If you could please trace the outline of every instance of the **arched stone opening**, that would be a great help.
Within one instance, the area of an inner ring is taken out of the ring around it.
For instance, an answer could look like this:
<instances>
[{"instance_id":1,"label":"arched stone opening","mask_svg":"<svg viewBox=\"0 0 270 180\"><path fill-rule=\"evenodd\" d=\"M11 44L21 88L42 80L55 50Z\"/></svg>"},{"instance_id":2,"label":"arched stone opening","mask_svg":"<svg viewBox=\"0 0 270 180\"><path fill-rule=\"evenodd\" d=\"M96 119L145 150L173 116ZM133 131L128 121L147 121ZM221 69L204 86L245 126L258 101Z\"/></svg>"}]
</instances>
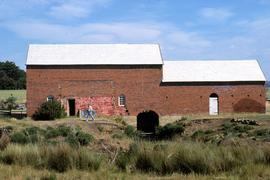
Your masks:
<instances>
[{"instance_id":1,"label":"arched stone opening","mask_svg":"<svg viewBox=\"0 0 270 180\"><path fill-rule=\"evenodd\" d=\"M137 130L138 130L149 133L154 133L156 128L159 124L159 115L155 112L151 110L147 111L144 111L138 114L137 117Z\"/></svg>"}]
</instances>

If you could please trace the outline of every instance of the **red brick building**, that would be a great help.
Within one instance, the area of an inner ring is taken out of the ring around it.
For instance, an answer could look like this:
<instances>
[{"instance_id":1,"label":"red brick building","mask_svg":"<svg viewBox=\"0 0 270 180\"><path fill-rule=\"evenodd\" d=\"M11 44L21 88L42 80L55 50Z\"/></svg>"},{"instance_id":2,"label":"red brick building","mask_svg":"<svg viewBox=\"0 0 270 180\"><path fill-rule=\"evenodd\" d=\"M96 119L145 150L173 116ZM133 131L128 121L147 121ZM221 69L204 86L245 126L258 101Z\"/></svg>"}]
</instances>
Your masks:
<instances>
[{"instance_id":1,"label":"red brick building","mask_svg":"<svg viewBox=\"0 0 270 180\"><path fill-rule=\"evenodd\" d=\"M64 106L68 115L75 115L81 110L86 108L90 103L98 114L109 115L136 115L145 110L152 110L161 115L204 114L212 114L242 112L252 112L265 113L265 78L257 61L256 60L234 61L163 61L159 46L154 44L79 44L77 45L30 45L26 64L27 68L27 113L30 117L40 104L48 99L53 98L60 100Z\"/></svg>"}]
</instances>

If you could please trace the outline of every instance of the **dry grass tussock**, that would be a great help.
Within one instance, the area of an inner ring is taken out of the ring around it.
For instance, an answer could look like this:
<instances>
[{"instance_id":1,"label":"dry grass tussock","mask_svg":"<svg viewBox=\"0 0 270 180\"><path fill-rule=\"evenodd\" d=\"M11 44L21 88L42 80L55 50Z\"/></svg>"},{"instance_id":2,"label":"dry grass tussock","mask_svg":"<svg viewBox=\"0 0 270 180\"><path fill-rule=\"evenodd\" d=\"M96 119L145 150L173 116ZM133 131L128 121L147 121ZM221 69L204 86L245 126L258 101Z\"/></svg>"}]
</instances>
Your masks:
<instances>
[{"instance_id":1,"label":"dry grass tussock","mask_svg":"<svg viewBox=\"0 0 270 180\"><path fill-rule=\"evenodd\" d=\"M10 165L12 166L0 164L0 179L20 180L21 179L62 179L69 180L80 179L84 180L93 179L101 179L130 180L138 180L147 179L151 180L156 179L164 179L177 180L181 179L190 180L198 180L221 179L258 179L262 174L262 178L268 175L269 178L270 172L269 168L268 170L264 167L260 166L253 168L247 167L247 171L251 172L248 174L243 174L243 176L225 174L213 175L201 175L191 174L187 175L174 173L175 174L160 177L160 176L154 174L150 175L149 174L133 173L116 172L115 170L105 169L100 169L99 171L95 171L89 172L90 171L71 170L64 173L51 172L51 171L45 169L41 170L32 168L28 166L24 167L16 165Z\"/></svg>"}]
</instances>

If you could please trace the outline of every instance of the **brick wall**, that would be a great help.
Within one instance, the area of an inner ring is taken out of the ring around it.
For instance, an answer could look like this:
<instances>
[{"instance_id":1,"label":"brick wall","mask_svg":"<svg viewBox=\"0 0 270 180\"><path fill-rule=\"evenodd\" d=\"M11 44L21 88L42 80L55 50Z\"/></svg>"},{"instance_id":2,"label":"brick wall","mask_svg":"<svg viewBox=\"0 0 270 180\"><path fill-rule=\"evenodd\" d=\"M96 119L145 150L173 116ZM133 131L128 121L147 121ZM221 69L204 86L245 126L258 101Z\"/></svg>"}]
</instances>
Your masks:
<instances>
[{"instance_id":1,"label":"brick wall","mask_svg":"<svg viewBox=\"0 0 270 180\"><path fill-rule=\"evenodd\" d=\"M121 114L126 114L135 115L144 110L154 110L160 115L187 114L208 114L209 108L209 97L211 93L216 93L219 97L219 110L221 113L242 112L259 112L263 113L265 110L265 89L262 83L234 83L188 84L169 84L161 83L162 75L162 66L153 66L27 66L27 112L30 117L39 105L46 100L47 95L52 95L57 98L62 100L63 104L67 107L67 100L72 97L76 102L76 109L85 108L85 105L91 103L93 107L97 109L98 113L106 115ZM118 107L118 96L123 93L126 97L126 107Z\"/></svg>"}]
</instances>

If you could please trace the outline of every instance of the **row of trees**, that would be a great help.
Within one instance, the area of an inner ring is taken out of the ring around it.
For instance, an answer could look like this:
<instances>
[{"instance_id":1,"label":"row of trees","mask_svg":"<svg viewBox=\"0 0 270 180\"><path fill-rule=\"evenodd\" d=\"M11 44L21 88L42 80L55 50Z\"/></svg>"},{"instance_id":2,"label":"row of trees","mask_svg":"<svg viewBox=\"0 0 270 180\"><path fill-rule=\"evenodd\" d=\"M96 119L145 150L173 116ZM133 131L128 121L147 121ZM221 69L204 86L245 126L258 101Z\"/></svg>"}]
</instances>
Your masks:
<instances>
[{"instance_id":1,"label":"row of trees","mask_svg":"<svg viewBox=\"0 0 270 180\"><path fill-rule=\"evenodd\" d=\"M21 69L13 62L9 61L4 61L6 62L0 62L0 89L4 90L11 89L26 89L26 75L25 71Z\"/></svg>"}]
</instances>

